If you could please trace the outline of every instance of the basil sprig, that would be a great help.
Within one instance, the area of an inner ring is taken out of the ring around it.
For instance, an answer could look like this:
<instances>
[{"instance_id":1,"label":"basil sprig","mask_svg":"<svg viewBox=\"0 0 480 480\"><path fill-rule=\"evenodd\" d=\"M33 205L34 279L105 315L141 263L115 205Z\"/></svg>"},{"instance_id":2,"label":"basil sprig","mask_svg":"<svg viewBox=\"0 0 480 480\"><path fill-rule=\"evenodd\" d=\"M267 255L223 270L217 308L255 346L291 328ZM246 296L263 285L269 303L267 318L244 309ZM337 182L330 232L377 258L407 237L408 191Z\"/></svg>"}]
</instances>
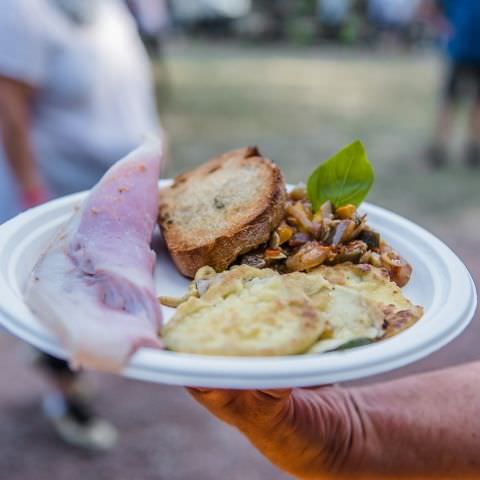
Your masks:
<instances>
[{"instance_id":1,"label":"basil sprig","mask_svg":"<svg viewBox=\"0 0 480 480\"><path fill-rule=\"evenodd\" d=\"M374 181L374 171L361 141L357 140L340 150L314 170L307 181L307 192L314 211L318 210L323 203L328 200L337 208L349 204L358 206L366 197Z\"/></svg>"}]
</instances>

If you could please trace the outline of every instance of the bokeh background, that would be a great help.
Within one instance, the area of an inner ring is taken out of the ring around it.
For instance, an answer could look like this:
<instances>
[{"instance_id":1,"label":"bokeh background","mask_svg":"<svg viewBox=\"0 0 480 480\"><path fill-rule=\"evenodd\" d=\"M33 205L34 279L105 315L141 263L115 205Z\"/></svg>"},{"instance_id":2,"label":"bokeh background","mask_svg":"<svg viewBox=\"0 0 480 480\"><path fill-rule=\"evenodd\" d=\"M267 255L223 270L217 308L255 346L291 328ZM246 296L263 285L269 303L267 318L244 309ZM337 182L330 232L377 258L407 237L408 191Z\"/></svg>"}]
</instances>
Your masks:
<instances>
[{"instance_id":1,"label":"bokeh background","mask_svg":"<svg viewBox=\"0 0 480 480\"><path fill-rule=\"evenodd\" d=\"M410 0L382 3L396 5L390 18L375 18L369 4L380 2L251 1L185 1L172 2L167 31L158 36L146 35L156 77L160 116L171 140L171 158L164 175L173 176L227 150L247 145L258 145L263 153L281 166L289 183L304 181L315 166L345 144L359 137L364 143L378 175L369 199L422 225L444 240L466 263L476 281L480 282L479 230L480 218L480 170L467 169L462 159L468 105L460 108L449 165L439 170L429 169L422 160L431 138L444 70L439 34L415 9L421 3ZM116 424L122 434L117 447L106 454L88 454L61 444L40 412L39 403L46 386L31 363L28 347L5 333L0 333L0 477L11 480L76 479L156 480L251 479L266 480L288 478L265 461L236 431L219 423L195 404L181 388L148 384L112 376L88 374L97 386L97 410ZM420 362L382 377L391 378L480 358L478 313L470 327L447 347Z\"/></svg>"}]
</instances>

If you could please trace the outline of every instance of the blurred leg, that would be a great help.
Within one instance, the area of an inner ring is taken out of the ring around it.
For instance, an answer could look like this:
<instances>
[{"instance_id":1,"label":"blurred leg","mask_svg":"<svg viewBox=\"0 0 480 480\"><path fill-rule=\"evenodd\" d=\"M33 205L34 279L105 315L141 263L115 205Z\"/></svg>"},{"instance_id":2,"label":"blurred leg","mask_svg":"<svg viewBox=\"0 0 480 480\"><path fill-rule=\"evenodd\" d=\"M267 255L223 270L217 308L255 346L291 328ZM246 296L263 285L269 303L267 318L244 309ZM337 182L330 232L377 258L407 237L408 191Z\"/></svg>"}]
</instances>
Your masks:
<instances>
[{"instance_id":1,"label":"blurred leg","mask_svg":"<svg viewBox=\"0 0 480 480\"><path fill-rule=\"evenodd\" d=\"M457 64L452 64L449 67L444 88L442 93L442 97L435 121L432 142L427 152L427 163L434 168L438 168L444 166L447 162L447 154L452 132L452 128L460 87L463 68Z\"/></svg>"},{"instance_id":2,"label":"blurred leg","mask_svg":"<svg viewBox=\"0 0 480 480\"><path fill-rule=\"evenodd\" d=\"M476 168L480 167L480 102L476 101L472 108L470 119L469 138L465 153L465 162L467 166L471 167Z\"/></svg>"},{"instance_id":3,"label":"blurred leg","mask_svg":"<svg viewBox=\"0 0 480 480\"><path fill-rule=\"evenodd\" d=\"M64 360L52 356L44 353L40 353L38 362L43 371L46 375L53 388L59 391L63 394L67 396L74 393L75 387L78 383L80 374L72 371Z\"/></svg>"},{"instance_id":4,"label":"blurred leg","mask_svg":"<svg viewBox=\"0 0 480 480\"><path fill-rule=\"evenodd\" d=\"M480 102L478 99L474 104L472 109L470 123L470 141L476 143L480 142Z\"/></svg>"},{"instance_id":5,"label":"blurred leg","mask_svg":"<svg viewBox=\"0 0 480 480\"><path fill-rule=\"evenodd\" d=\"M468 142L465 154L465 160L467 165L471 167L480 167L480 64L472 69L472 79L474 83L475 91L475 99L472 106L469 122Z\"/></svg>"},{"instance_id":6,"label":"blurred leg","mask_svg":"<svg viewBox=\"0 0 480 480\"><path fill-rule=\"evenodd\" d=\"M455 106L450 100L444 100L438 110L434 128L433 140L427 151L426 160L429 165L434 168L440 168L447 164L447 154L451 136L453 120L455 112Z\"/></svg>"},{"instance_id":7,"label":"blurred leg","mask_svg":"<svg viewBox=\"0 0 480 480\"><path fill-rule=\"evenodd\" d=\"M94 450L107 450L114 446L117 436L115 428L107 422L95 416L93 412L89 393L78 372L73 372L65 361L43 353L39 357L39 364L52 386L53 391L45 397L43 403L44 411L59 436L67 443L74 446Z\"/></svg>"},{"instance_id":8,"label":"blurred leg","mask_svg":"<svg viewBox=\"0 0 480 480\"><path fill-rule=\"evenodd\" d=\"M451 100L445 99L442 103L438 111L436 120L435 124L434 135L434 144L445 149L449 146L452 130L453 119L455 114L455 104Z\"/></svg>"}]
</instances>

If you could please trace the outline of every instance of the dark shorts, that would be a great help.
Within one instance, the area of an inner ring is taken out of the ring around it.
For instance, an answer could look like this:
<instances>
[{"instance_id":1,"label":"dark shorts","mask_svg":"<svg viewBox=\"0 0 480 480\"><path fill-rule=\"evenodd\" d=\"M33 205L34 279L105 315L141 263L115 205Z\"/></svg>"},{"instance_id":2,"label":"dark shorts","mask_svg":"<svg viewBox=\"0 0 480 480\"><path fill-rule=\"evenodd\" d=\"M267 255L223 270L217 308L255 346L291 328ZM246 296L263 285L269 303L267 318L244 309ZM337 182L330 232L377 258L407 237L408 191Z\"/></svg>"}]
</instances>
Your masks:
<instances>
[{"instance_id":1,"label":"dark shorts","mask_svg":"<svg viewBox=\"0 0 480 480\"><path fill-rule=\"evenodd\" d=\"M475 101L480 102L480 61L476 62L452 62L448 68L444 92L445 98L452 101L455 101L466 96L473 97Z\"/></svg>"},{"instance_id":2,"label":"dark shorts","mask_svg":"<svg viewBox=\"0 0 480 480\"><path fill-rule=\"evenodd\" d=\"M78 373L72 371L69 367L68 363L64 360L47 354L39 351L39 356L38 360L39 366L52 375L59 377L75 378Z\"/></svg>"}]
</instances>

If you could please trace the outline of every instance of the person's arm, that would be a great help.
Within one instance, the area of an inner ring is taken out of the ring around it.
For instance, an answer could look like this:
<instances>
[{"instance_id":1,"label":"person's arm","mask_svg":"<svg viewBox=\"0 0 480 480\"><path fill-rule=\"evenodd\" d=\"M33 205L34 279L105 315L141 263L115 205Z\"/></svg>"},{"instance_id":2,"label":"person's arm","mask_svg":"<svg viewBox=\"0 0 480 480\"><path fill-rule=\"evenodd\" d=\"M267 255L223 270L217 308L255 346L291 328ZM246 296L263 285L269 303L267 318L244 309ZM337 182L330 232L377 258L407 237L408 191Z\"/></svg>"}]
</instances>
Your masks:
<instances>
[{"instance_id":1,"label":"person's arm","mask_svg":"<svg viewBox=\"0 0 480 480\"><path fill-rule=\"evenodd\" d=\"M4 77L0 76L0 132L3 146L7 160L19 184L22 202L24 207L32 206L46 200L47 196L36 164L30 139L30 121L31 103L34 93L34 89L26 84Z\"/></svg>"},{"instance_id":2,"label":"person's arm","mask_svg":"<svg viewBox=\"0 0 480 480\"><path fill-rule=\"evenodd\" d=\"M480 362L454 368L365 387L343 388L337 386L314 389L299 389L258 392L248 391L190 389L192 395L210 411L224 421L240 429L259 450L276 465L299 478L308 479L326 478L327 474L335 474L334 478L480 478Z\"/></svg>"}]
</instances>

